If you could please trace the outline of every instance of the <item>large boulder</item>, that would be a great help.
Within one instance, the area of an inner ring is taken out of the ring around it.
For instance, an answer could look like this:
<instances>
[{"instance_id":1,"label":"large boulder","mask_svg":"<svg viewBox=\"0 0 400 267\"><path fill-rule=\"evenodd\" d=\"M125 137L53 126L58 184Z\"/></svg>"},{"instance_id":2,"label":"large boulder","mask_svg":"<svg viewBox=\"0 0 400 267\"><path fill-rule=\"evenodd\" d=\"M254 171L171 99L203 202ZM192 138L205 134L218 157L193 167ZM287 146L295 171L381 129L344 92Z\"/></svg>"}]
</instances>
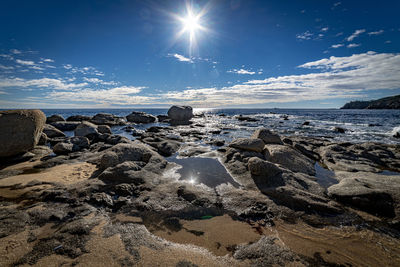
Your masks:
<instances>
[{"instance_id":1,"label":"large boulder","mask_svg":"<svg viewBox=\"0 0 400 267\"><path fill-rule=\"evenodd\" d=\"M53 115L52 115L48 117L47 116L46 123L49 124L53 122L61 121L65 121L65 120L61 115L55 114Z\"/></svg>"},{"instance_id":2,"label":"large boulder","mask_svg":"<svg viewBox=\"0 0 400 267\"><path fill-rule=\"evenodd\" d=\"M112 134L111 128L107 125L98 125L97 129L99 133L104 134Z\"/></svg>"},{"instance_id":3,"label":"large boulder","mask_svg":"<svg viewBox=\"0 0 400 267\"><path fill-rule=\"evenodd\" d=\"M107 125L111 126L118 125L125 125L126 121L122 118L111 114L105 113L100 113L98 114L97 114L91 118L90 122L97 125Z\"/></svg>"},{"instance_id":4,"label":"large boulder","mask_svg":"<svg viewBox=\"0 0 400 267\"><path fill-rule=\"evenodd\" d=\"M62 131L71 131L75 130L75 128L81 123L77 121L58 121L50 124L51 125L58 129Z\"/></svg>"},{"instance_id":5,"label":"large boulder","mask_svg":"<svg viewBox=\"0 0 400 267\"><path fill-rule=\"evenodd\" d=\"M77 136L66 139L54 145L53 150L54 153L58 155L62 155L69 154L69 153L79 151L85 148L89 148L90 143L88 138L81 136Z\"/></svg>"},{"instance_id":6,"label":"large boulder","mask_svg":"<svg viewBox=\"0 0 400 267\"><path fill-rule=\"evenodd\" d=\"M65 137L65 135L64 133L53 126L48 124L45 124L43 131L47 136L48 138L61 137Z\"/></svg>"},{"instance_id":7,"label":"large boulder","mask_svg":"<svg viewBox=\"0 0 400 267\"><path fill-rule=\"evenodd\" d=\"M94 135L98 134L97 126L96 125L86 121L83 121L82 123L77 126L74 132L75 136L87 136Z\"/></svg>"},{"instance_id":8,"label":"large boulder","mask_svg":"<svg viewBox=\"0 0 400 267\"><path fill-rule=\"evenodd\" d=\"M42 111L38 110L10 110L6 111L0 111L0 157L8 157L24 153L31 149L38 143L46 120L46 117Z\"/></svg>"},{"instance_id":9,"label":"large boulder","mask_svg":"<svg viewBox=\"0 0 400 267\"><path fill-rule=\"evenodd\" d=\"M264 143L261 139L255 138L239 138L234 140L229 144L229 148L230 147L236 148L242 150L258 152L262 152L264 148L265 144Z\"/></svg>"},{"instance_id":10,"label":"large boulder","mask_svg":"<svg viewBox=\"0 0 400 267\"><path fill-rule=\"evenodd\" d=\"M149 123L154 122L156 121L156 117L152 115L142 112L133 111L132 113L126 116L127 121L135 123Z\"/></svg>"},{"instance_id":11,"label":"large boulder","mask_svg":"<svg viewBox=\"0 0 400 267\"><path fill-rule=\"evenodd\" d=\"M259 129L255 131L251 137L252 138L257 138L263 140L264 143L267 144L283 144L283 143L279 135L267 129L263 128L264 129Z\"/></svg>"},{"instance_id":12,"label":"large boulder","mask_svg":"<svg viewBox=\"0 0 400 267\"><path fill-rule=\"evenodd\" d=\"M267 160L272 162L277 163L294 172L299 172L304 173L310 175L315 175L314 161L313 161L307 157L291 147L283 145L276 145L270 144L265 146L266 150L265 156Z\"/></svg>"},{"instance_id":13,"label":"large boulder","mask_svg":"<svg viewBox=\"0 0 400 267\"><path fill-rule=\"evenodd\" d=\"M81 115L73 115L69 117L65 120L70 121L76 122L81 121L88 121L92 119L92 117L91 116Z\"/></svg>"},{"instance_id":14,"label":"large boulder","mask_svg":"<svg viewBox=\"0 0 400 267\"><path fill-rule=\"evenodd\" d=\"M178 123L181 122L188 122L192 117L193 119L193 111L192 107L188 106L177 106L173 105L168 111L168 117L172 120L170 121Z\"/></svg>"}]
</instances>

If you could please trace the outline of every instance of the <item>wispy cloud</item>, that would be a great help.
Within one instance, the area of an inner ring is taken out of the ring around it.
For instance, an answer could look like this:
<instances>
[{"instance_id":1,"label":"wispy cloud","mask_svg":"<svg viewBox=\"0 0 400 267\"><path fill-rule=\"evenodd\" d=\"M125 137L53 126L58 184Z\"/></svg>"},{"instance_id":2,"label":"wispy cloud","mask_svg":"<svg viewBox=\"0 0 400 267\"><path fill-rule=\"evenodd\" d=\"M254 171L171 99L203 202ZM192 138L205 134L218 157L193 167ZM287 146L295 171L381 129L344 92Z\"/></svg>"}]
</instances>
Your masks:
<instances>
[{"instance_id":1,"label":"wispy cloud","mask_svg":"<svg viewBox=\"0 0 400 267\"><path fill-rule=\"evenodd\" d=\"M246 70L242 68L240 69L236 69L228 70L227 73L231 73L240 74L253 75L257 73L254 71ZM261 70L261 72L260 75L262 72Z\"/></svg>"},{"instance_id":2,"label":"wispy cloud","mask_svg":"<svg viewBox=\"0 0 400 267\"><path fill-rule=\"evenodd\" d=\"M61 79L47 78L34 79L12 78L5 78L0 80L0 88L6 88L10 87L17 88L39 88L66 90L72 89L81 88L88 85L88 83L70 83L65 81Z\"/></svg>"},{"instance_id":3,"label":"wispy cloud","mask_svg":"<svg viewBox=\"0 0 400 267\"><path fill-rule=\"evenodd\" d=\"M357 30L351 35L347 38L347 42L348 40L349 42L354 40L356 38L361 34L365 32L367 30L363 29L358 29L360 30Z\"/></svg>"},{"instance_id":4,"label":"wispy cloud","mask_svg":"<svg viewBox=\"0 0 400 267\"><path fill-rule=\"evenodd\" d=\"M349 45L348 43L347 48L353 48L358 47L362 44L352 43L350 44Z\"/></svg>"},{"instance_id":5,"label":"wispy cloud","mask_svg":"<svg viewBox=\"0 0 400 267\"><path fill-rule=\"evenodd\" d=\"M343 44L335 44L330 47L335 49L345 46Z\"/></svg>"},{"instance_id":6,"label":"wispy cloud","mask_svg":"<svg viewBox=\"0 0 400 267\"><path fill-rule=\"evenodd\" d=\"M193 63L193 60L192 59L176 53L174 54L168 54L169 57L173 57L177 59L178 61L183 62Z\"/></svg>"},{"instance_id":7,"label":"wispy cloud","mask_svg":"<svg viewBox=\"0 0 400 267\"><path fill-rule=\"evenodd\" d=\"M35 62L33 61L24 60L16 59L16 61L15 59L16 63L23 65L34 66L35 64Z\"/></svg>"},{"instance_id":8,"label":"wispy cloud","mask_svg":"<svg viewBox=\"0 0 400 267\"><path fill-rule=\"evenodd\" d=\"M313 36L314 34L309 31L305 31L307 32L301 33L296 35L296 38L302 40L310 40Z\"/></svg>"},{"instance_id":9,"label":"wispy cloud","mask_svg":"<svg viewBox=\"0 0 400 267\"><path fill-rule=\"evenodd\" d=\"M119 83L112 81L104 81L100 79L96 78L90 78L84 77L83 80L90 83L105 85L116 85Z\"/></svg>"},{"instance_id":10,"label":"wispy cloud","mask_svg":"<svg viewBox=\"0 0 400 267\"><path fill-rule=\"evenodd\" d=\"M384 33L384 30L380 30L378 31L368 32L368 35L379 35Z\"/></svg>"},{"instance_id":11,"label":"wispy cloud","mask_svg":"<svg viewBox=\"0 0 400 267\"><path fill-rule=\"evenodd\" d=\"M325 27L320 30L323 32L327 32L329 29L329 27Z\"/></svg>"}]
</instances>

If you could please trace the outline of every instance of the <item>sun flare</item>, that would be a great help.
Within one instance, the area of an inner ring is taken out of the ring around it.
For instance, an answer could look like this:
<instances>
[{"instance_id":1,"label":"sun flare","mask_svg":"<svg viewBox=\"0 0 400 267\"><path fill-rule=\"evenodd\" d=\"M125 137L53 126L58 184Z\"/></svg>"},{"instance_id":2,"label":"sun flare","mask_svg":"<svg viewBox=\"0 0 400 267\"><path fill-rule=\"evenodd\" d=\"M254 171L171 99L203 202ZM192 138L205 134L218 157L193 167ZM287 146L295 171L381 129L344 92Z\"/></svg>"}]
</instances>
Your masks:
<instances>
[{"instance_id":1,"label":"sun flare","mask_svg":"<svg viewBox=\"0 0 400 267\"><path fill-rule=\"evenodd\" d=\"M194 15L190 13L186 17L182 19L182 23L184 27L183 30L186 31L190 32L191 34L195 32L196 30L200 28L199 19L199 17Z\"/></svg>"}]
</instances>

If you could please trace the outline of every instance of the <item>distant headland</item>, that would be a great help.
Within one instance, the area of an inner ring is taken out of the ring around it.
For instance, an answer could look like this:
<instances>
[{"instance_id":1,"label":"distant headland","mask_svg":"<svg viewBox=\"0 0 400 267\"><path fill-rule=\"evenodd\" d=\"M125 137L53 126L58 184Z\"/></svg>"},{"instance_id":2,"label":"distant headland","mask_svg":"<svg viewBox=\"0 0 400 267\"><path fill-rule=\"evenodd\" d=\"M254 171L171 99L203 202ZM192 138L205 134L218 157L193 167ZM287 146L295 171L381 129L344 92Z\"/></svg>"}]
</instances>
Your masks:
<instances>
[{"instance_id":1,"label":"distant headland","mask_svg":"<svg viewBox=\"0 0 400 267\"><path fill-rule=\"evenodd\" d=\"M352 101L348 103L347 103L340 109L400 109L400 95L396 95L396 96L387 97L376 100L366 101Z\"/></svg>"}]
</instances>

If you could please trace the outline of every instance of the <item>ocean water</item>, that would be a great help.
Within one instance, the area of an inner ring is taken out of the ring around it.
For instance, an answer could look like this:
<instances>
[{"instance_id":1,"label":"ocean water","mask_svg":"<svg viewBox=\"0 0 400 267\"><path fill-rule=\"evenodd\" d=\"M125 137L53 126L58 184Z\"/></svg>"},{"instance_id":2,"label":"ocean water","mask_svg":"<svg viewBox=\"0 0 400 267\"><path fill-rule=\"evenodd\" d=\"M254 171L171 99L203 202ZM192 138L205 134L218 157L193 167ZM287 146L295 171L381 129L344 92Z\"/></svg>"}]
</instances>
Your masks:
<instances>
[{"instance_id":1,"label":"ocean water","mask_svg":"<svg viewBox=\"0 0 400 267\"><path fill-rule=\"evenodd\" d=\"M285 136L294 135L323 137L327 137L337 141L362 142L374 142L400 144L400 139L393 138L393 133L400 129L400 110L351 110L329 109L194 109L194 114L204 114L204 117L195 118L193 122L205 125L202 129L205 132L217 129L222 129L222 133L217 137L227 141L239 137L248 137L257 127L264 127L272 129L280 134ZM142 111L154 115L166 114L168 109L42 109L46 116L54 114L59 114L66 118L72 115L87 115L92 116L98 113L110 113L119 116L125 116L134 111ZM254 122L240 121L234 117L239 115L249 116L258 120ZM151 126L160 125L167 125L159 122L150 124L137 125L133 126L141 131ZM132 139L131 135L125 132L119 126L112 129L114 133L123 135ZM341 127L347 129L344 134L337 133L332 129L335 127ZM306 121L310 123L306 126L302 124ZM222 113L227 116L221 116ZM287 120L283 119L287 116Z\"/></svg>"}]
</instances>

